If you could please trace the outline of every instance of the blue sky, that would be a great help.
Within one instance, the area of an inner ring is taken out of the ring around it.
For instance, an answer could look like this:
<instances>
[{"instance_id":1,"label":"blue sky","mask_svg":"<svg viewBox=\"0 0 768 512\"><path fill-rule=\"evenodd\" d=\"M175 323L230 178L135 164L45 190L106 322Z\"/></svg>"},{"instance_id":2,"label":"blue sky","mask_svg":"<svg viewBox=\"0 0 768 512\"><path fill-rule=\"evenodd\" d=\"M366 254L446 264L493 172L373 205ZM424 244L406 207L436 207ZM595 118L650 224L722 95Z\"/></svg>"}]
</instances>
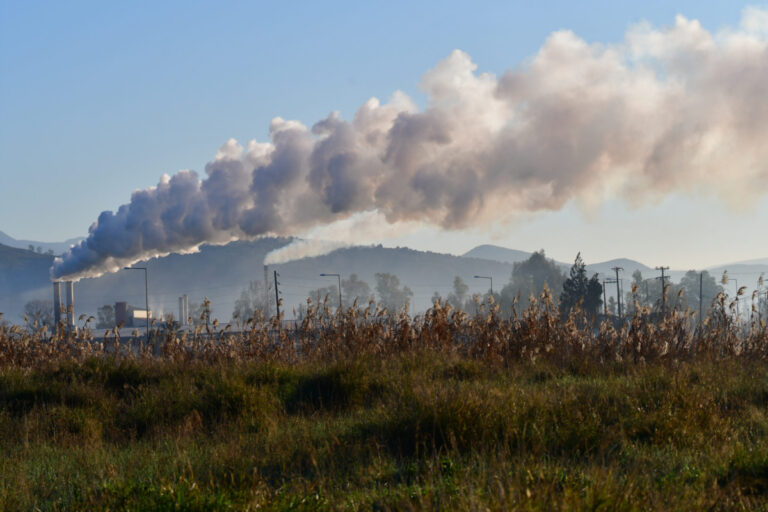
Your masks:
<instances>
[{"instance_id":1,"label":"blue sky","mask_svg":"<svg viewBox=\"0 0 768 512\"><path fill-rule=\"evenodd\" d=\"M418 86L421 76L457 47L470 54L481 72L500 74L530 58L554 30L569 29L589 42L620 42L629 26L645 19L653 25L671 25L677 12L698 20L709 30L738 25L742 6L726 1L562 2L39 2L4 1L0 3L0 229L15 237L52 241L83 235L102 210L113 210L128 200L133 190L156 185L159 175L187 168L201 171L222 143L232 136L244 143L253 138L267 140L269 122L275 115L311 124L337 110L347 119L372 95L386 100L397 88L423 102ZM619 202L606 205L589 219L572 207L504 228L445 234L432 231L397 240L421 248L460 253L483 241L528 250L544 247L557 258L570 260L583 241L573 233L584 231L594 260L628 255L652 264L700 266L728 261L768 256L768 242L754 230L768 212L765 198L743 213L707 200L671 198L633 211ZM617 229L625 232L610 241L600 235ZM702 234L729 238L727 248ZM659 219L676 218L660 232ZM545 228L552 236L540 236Z\"/></svg>"}]
</instances>

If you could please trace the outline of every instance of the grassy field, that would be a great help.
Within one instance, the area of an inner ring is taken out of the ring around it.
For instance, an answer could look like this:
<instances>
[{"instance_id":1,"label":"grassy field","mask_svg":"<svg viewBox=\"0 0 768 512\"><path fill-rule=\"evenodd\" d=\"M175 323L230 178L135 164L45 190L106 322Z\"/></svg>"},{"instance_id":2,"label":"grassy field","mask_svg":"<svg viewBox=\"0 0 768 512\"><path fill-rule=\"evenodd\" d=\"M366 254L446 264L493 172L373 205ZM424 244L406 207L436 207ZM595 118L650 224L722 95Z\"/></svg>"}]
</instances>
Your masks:
<instances>
[{"instance_id":1,"label":"grassy field","mask_svg":"<svg viewBox=\"0 0 768 512\"><path fill-rule=\"evenodd\" d=\"M470 318L437 310L418 320L395 319L392 323L363 324L353 315L309 326L276 346L256 331L232 341L222 331L217 342L175 338L170 332L153 354L127 355L100 347L83 349L83 340L65 338L36 343L34 334L6 327L0 335L0 451L0 510L423 510L704 510L765 510L768 505L768 363L764 355L768 341L763 329L738 338L727 328L705 335L683 334L675 318L658 325L617 330L605 325L599 330L553 319L543 307L520 319Z\"/></svg>"}]
</instances>

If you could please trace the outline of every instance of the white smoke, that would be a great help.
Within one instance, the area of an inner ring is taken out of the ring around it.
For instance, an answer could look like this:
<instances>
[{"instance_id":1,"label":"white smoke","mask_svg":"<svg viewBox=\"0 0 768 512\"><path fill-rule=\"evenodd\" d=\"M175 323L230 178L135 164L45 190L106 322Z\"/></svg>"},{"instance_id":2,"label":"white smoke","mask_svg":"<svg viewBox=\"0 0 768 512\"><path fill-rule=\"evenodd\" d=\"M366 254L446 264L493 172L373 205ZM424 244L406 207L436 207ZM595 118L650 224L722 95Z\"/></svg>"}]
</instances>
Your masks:
<instances>
[{"instance_id":1,"label":"white smoke","mask_svg":"<svg viewBox=\"0 0 768 512\"><path fill-rule=\"evenodd\" d=\"M350 122L333 113L309 129L297 121L272 120L269 143L250 142L245 148L233 139L224 144L206 167L204 180L189 170L162 179L156 187L134 193L129 204L102 214L89 230L89 237L53 263L52 277L74 279L98 275L148 257L192 249L203 243L225 243L233 239L271 235L295 235L369 211L391 223L425 223L451 229L503 221L521 213L559 209L572 199L586 206L600 203L606 197L621 196L635 205L673 193L711 193L731 202L749 203L768 190L768 105L765 92L768 81L768 10L746 9L739 28L710 33L696 21L679 16L671 27L655 28L645 23L630 29L621 45L588 44L570 31L553 32L533 58L498 77L477 71L469 55L457 49L425 74L421 83L428 103L422 111L401 91L384 104L373 98L363 104Z\"/></svg>"},{"instance_id":2,"label":"white smoke","mask_svg":"<svg viewBox=\"0 0 768 512\"><path fill-rule=\"evenodd\" d=\"M285 246L270 252L265 258L264 263L266 265L278 264L303 258L323 255L348 245L340 242L324 240L313 240L297 239Z\"/></svg>"}]
</instances>

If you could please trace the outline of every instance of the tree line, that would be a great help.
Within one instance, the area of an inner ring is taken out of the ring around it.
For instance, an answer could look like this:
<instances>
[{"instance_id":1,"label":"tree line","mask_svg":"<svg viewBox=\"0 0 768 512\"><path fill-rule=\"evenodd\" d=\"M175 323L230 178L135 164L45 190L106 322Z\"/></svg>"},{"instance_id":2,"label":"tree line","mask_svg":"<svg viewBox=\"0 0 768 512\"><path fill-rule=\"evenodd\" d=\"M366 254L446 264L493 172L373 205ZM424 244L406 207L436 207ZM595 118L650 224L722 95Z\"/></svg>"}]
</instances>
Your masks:
<instances>
[{"instance_id":1,"label":"tree line","mask_svg":"<svg viewBox=\"0 0 768 512\"><path fill-rule=\"evenodd\" d=\"M507 315L525 310L533 299L539 298L546 290L556 301L564 317L576 306L593 318L604 314L617 315L617 302L612 292L605 304L603 284L596 273L589 277L583 257L578 253L567 275L556 261L547 258L544 249L533 253L527 260L514 263L510 277L499 292L469 295L469 285L459 276L455 276L452 290L445 298L436 291L432 297L432 303L440 302L470 313L475 311L478 303L488 303L491 295L503 314ZM724 293L723 285L707 272L688 271L678 284L667 280L663 291L661 281L654 277L646 278L640 270L635 270L621 294L623 314L631 316L640 308L647 308L656 313L662 309L683 311L688 309L708 313L719 294ZM376 273L374 288L354 274L341 280L341 299L337 284L315 289L309 292L308 297L314 303L324 303L334 310L340 302L344 309L354 306L365 307L372 301L391 311L400 311L409 307L414 295L412 290L391 273ZM274 310L272 291L265 290L263 281L251 281L236 300L232 317L233 322L242 323L253 316L254 311ZM52 326L54 320L51 301L33 300L25 305L25 318L27 322ZM190 318L193 324L204 324L212 320L210 303L207 299L199 304L190 304ZM96 328L111 328L116 324L112 305L104 305L97 311ZM768 301L757 302L759 308L768 309ZM296 314L302 316L305 306L301 305Z\"/></svg>"}]
</instances>

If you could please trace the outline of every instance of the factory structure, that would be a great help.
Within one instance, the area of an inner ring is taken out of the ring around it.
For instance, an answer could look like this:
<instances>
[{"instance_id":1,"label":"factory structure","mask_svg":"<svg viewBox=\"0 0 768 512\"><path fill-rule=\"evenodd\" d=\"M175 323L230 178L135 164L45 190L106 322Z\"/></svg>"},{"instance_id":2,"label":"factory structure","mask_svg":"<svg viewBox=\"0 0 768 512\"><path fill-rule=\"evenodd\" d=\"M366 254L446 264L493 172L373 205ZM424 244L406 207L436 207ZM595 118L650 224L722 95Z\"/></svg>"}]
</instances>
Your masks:
<instances>
[{"instance_id":1,"label":"factory structure","mask_svg":"<svg viewBox=\"0 0 768 512\"><path fill-rule=\"evenodd\" d=\"M53 298L54 320L57 329L61 328L66 332L71 332L77 329L75 322L74 287L74 281L53 281ZM143 327L147 321L151 321L153 317L152 310L143 308L138 308L131 306L125 301L119 301L114 304L115 325L126 327ZM272 296L270 292L272 288L270 284L268 265L264 265L264 295L263 299L264 313L268 319L271 315L271 302L277 298ZM189 297L185 294L178 298L178 326L183 327L190 325Z\"/></svg>"},{"instance_id":2,"label":"factory structure","mask_svg":"<svg viewBox=\"0 0 768 512\"><path fill-rule=\"evenodd\" d=\"M143 327L148 319L152 321L152 311L141 308L135 308L127 304L127 302L122 301L120 302L116 302L114 307L115 315L115 321L116 325L124 327Z\"/></svg>"},{"instance_id":3,"label":"factory structure","mask_svg":"<svg viewBox=\"0 0 768 512\"><path fill-rule=\"evenodd\" d=\"M66 332L72 332L76 330L75 319L74 290L74 283L71 281L53 281L53 298L54 320L57 329L61 328ZM116 302L114 306L115 316L115 323L124 327L140 327L144 325L148 318L153 319L152 311L141 308L136 308L129 306L127 302Z\"/></svg>"},{"instance_id":4,"label":"factory structure","mask_svg":"<svg viewBox=\"0 0 768 512\"><path fill-rule=\"evenodd\" d=\"M53 295L54 317L55 324L57 330L62 324L62 312L66 321L66 331L72 331L75 329L74 294L74 283L71 281L63 281L66 304L62 302L62 281L53 281Z\"/></svg>"}]
</instances>

